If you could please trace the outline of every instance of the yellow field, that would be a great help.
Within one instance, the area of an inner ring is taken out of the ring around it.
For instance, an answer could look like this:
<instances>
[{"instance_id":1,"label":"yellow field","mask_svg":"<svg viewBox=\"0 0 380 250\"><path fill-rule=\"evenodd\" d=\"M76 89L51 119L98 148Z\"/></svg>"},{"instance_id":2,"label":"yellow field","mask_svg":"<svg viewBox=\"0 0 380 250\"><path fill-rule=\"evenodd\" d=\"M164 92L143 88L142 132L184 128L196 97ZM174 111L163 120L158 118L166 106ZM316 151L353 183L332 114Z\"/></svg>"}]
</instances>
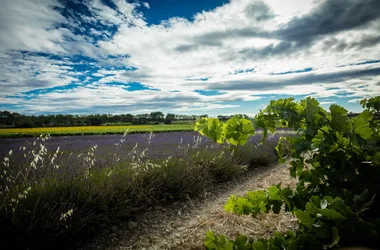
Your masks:
<instances>
[{"instance_id":1,"label":"yellow field","mask_svg":"<svg viewBox=\"0 0 380 250\"><path fill-rule=\"evenodd\" d=\"M16 137L33 136L37 136L41 134L60 135L102 134L121 134L128 130L132 133L141 132L149 132L182 131L189 131L193 130L194 126L193 124L173 124L169 125L142 125L120 126L98 126L64 127L52 127L30 128L10 128L0 129L0 137Z\"/></svg>"}]
</instances>

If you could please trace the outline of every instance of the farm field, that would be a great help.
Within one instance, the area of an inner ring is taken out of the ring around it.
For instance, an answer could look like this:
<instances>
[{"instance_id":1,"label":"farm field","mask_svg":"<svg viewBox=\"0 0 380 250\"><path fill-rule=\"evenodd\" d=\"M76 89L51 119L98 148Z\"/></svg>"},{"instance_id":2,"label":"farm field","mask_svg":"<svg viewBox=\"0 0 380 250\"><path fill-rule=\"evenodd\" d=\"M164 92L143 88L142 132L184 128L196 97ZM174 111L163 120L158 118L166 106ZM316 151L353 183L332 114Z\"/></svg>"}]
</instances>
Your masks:
<instances>
[{"instance_id":1,"label":"farm field","mask_svg":"<svg viewBox=\"0 0 380 250\"><path fill-rule=\"evenodd\" d=\"M162 158L170 156L179 147L192 146L199 137L199 132L189 131L184 131L182 132L175 131L171 132L164 132L148 134L149 133L141 133L127 134L124 138L122 134L88 135L79 135L53 136L43 144L49 150L55 150L59 147L60 151L81 153L96 145L97 147L97 152L102 154L113 153L116 149L121 152L127 152L133 149L137 143L139 148L144 149L150 145L149 150L147 150L147 154ZM35 137L21 137L17 138L7 137L5 138L0 138L0 159L10 151L17 152L21 147L25 146L29 148L32 147ZM288 135L294 133L290 131L278 130L275 135L269 136L268 141L277 141L280 135ZM261 131L257 131L257 135L250 138L250 143L259 143L261 136ZM208 138L202 137L202 144L212 143ZM121 144L120 140L126 140Z\"/></svg>"},{"instance_id":2,"label":"farm field","mask_svg":"<svg viewBox=\"0 0 380 250\"><path fill-rule=\"evenodd\" d=\"M119 134L93 135L74 135L50 137L44 144L48 151L54 151L59 147L61 152L78 154L86 152L96 145L97 147L96 151L99 156L104 156L108 154L113 153L117 150L119 154L126 154L130 151L137 145L140 150L148 148L145 153L149 156L163 158L170 156L175 156L175 152L182 147L194 147L194 143L205 145L212 145L211 140L206 137L201 137L198 132L190 131L185 131L181 132L175 131L174 132L144 133L127 134L126 136ZM16 153L20 148L25 147L29 149L37 147L33 145L36 137L26 137L22 138L0 138L0 159L8 154L10 150ZM280 131L268 138L268 141L277 142L280 135L287 134L291 134L292 132ZM255 144L259 143L261 136L260 130L256 136L251 137L250 142Z\"/></svg>"},{"instance_id":3,"label":"farm field","mask_svg":"<svg viewBox=\"0 0 380 250\"><path fill-rule=\"evenodd\" d=\"M164 124L158 125L141 125L119 126L97 126L55 127L24 128L8 128L0 129L0 138L6 138L29 137L38 136L41 134L49 134L52 136L83 135L93 135L116 134L123 134L127 129L129 133L140 133L153 132L157 133L161 132L178 131L193 131L194 124L172 124L168 125Z\"/></svg>"},{"instance_id":4,"label":"farm field","mask_svg":"<svg viewBox=\"0 0 380 250\"><path fill-rule=\"evenodd\" d=\"M63 248L85 243L91 236L107 230L109 224L117 224L120 218L128 219L144 212L151 207L160 206L199 197L212 189L214 185L239 178L249 171L261 166L268 166L277 160L274 149L279 137L284 133L277 133L269 137L264 144L259 145L260 134L253 136L245 146L220 145L193 131L186 132L172 132L119 135L94 135L27 138L0 138L1 171L6 170L6 176L0 179L2 186L10 188L12 192L25 194L13 201L10 196L1 196L2 203L15 210L2 209L0 222L1 234L12 240L11 245L21 244L40 249L50 248L59 244ZM35 215L30 217L30 211Z\"/></svg>"}]
</instances>

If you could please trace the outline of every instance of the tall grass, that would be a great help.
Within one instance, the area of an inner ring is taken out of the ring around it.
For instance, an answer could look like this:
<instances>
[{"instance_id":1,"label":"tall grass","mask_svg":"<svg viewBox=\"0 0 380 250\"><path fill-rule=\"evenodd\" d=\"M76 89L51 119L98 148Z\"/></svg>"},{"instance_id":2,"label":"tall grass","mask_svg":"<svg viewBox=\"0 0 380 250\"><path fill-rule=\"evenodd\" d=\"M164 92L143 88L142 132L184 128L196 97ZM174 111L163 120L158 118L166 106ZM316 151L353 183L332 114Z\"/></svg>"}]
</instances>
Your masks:
<instances>
[{"instance_id":1,"label":"tall grass","mask_svg":"<svg viewBox=\"0 0 380 250\"><path fill-rule=\"evenodd\" d=\"M76 154L67 152L63 153L59 148L50 153L44 145L49 136L40 136L33 143L33 148L21 147L18 152L10 151L0 164L0 234L2 238L1 245L7 249L26 248L31 249L72 248L84 242L104 229L110 227L119 221L127 219L137 213L143 212L151 206L196 197L204 192L207 187L240 176L246 171L258 165L267 165L275 160L274 148L275 142L267 142L259 146L253 143L243 147L239 147L202 142L202 137L195 137L192 144L184 145L180 142L175 149L171 149L172 155L148 154L154 146L150 142L153 134L147 135L148 145L142 149L137 144L127 152L122 149L127 137L126 133L109 153L96 154L98 149L96 144L86 152Z\"/></svg>"}]
</instances>

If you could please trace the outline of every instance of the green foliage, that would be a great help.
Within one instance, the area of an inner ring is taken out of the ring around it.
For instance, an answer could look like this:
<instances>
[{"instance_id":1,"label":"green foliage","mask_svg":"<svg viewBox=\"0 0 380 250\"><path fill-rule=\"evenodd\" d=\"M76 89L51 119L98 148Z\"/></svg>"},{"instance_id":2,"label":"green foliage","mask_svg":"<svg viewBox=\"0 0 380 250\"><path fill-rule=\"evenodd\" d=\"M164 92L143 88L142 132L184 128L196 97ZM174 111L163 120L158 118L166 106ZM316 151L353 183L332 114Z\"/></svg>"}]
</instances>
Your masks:
<instances>
[{"instance_id":1,"label":"green foliage","mask_svg":"<svg viewBox=\"0 0 380 250\"><path fill-rule=\"evenodd\" d=\"M94 135L117 134L124 134L127 129L129 133L147 133L152 132L156 133L165 132L176 132L193 131L194 127L194 124L181 124L177 123L175 124L169 124L147 125L132 126L128 125L115 126L111 125L102 126L64 127L55 127L33 128L28 129L24 128L10 128L0 129L0 138L9 138L32 137L38 136L41 134L49 134L54 137L59 136L87 135Z\"/></svg>"},{"instance_id":2,"label":"green foliage","mask_svg":"<svg viewBox=\"0 0 380 250\"><path fill-rule=\"evenodd\" d=\"M360 103L364 109L365 108L366 108L372 111L379 112L380 112L380 96L379 96L368 99L363 99Z\"/></svg>"},{"instance_id":3,"label":"green foliage","mask_svg":"<svg viewBox=\"0 0 380 250\"><path fill-rule=\"evenodd\" d=\"M248 192L246 197L236 197L233 195L230 197L224 207L227 212L232 212L239 215L246 214L251 214L255 216L263 212L267 212L271 210L277 213L280 211L282 203L280 194L277 186L273 186L264 191L262 190L254 192Z\"/></svg>"},{"instance_id":4,"label":"green foliage","mask_svg":"<svg viewBox=\"0 0 380 250\"><path fill-rule=\"evenodd\" d=\"M159 124L165 120L194 122L198 118L205 116L206 115L178 115L169 113L165 116L162 112L158 111L154 112L134 115L130 114L101 114L79 115L64 114L50 115L25 115L17 113L12 113L8 111L0 111L0 128L5 128L9 127L16 128L47 127L56 127L79 126L93 125L97 126L105 124L111 124L119 126L128 123L135 125L150 124Z\"/></svg>"},{"instance_id":5,"label":"green foliage","mask_svg":"<svg viewBox=\"0 0 380 250\"><path fill-rule=\"evenodd\" d=\"M278 214L282 207L291 212L298 218L299 228L296 232L278 233L268 239L249 240L245 237L240 236L235 240L226 240L224 236L216 236L210 231L206 237L205 243L206 249L322 249L358 245L376 248L380 247L380 202L377 197L380 191L380 124L378 118L380 107L380 96L360 102L365 110L355 118L349 118L347 110L337 105L331 105L328 112L321 107L316 99L310 98L295 102L293 98L274 100L254 118L255 127L263 129L262 142L266 138L269 132L273 133L277 126L287 127L299 132L297 137L281 137L276 148L280 163L285 163L287 158L291 157L289 170L292 177L299 179L295 189L283 188L279 185L263 190L249 192L243 197L238 197L231 195L225 206L226 211L238 214L250 214L254 216L271 211ZM224 123L219 122L216 127L220 129L235 123L236 117ZM247 133L243 136L233 138L243 144L248 140ZM226 134L219 133L218 142L228 140ZM212 135L214 127L210 127L204 135ZM205 119L202 124L207 124L209 120ZM235 133L239 135L242 131Z\"/></svg>"},{"instance_id":6,"label":"green foliage","mask_svg":"<svg viewBox=\"0 0 380 250\"><path fill-rule=\"evenodd\" d=\"M202 118L196 122L194 130L199 131L202 135L206 135L214 141L222 144L225 140L233 145L244 145L251 135L253 135L255 131L252 122L241 115L236 115L224 123L220 121L216 118Z\"/></svg>"}]
</instances>

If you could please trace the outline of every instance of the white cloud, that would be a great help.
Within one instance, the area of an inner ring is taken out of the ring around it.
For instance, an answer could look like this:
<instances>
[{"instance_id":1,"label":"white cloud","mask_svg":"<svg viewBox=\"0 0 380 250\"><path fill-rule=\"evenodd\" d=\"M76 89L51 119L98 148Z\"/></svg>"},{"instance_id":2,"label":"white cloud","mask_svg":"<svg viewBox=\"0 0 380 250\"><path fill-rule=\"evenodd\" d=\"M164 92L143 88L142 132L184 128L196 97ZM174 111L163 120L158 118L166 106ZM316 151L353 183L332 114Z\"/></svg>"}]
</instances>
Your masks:
<instances>
[{"instance_id":1,"label":"white cloud","mask_svg":"<svg viewBox=\"0 0 380 250\"><path fill-rule=\"evenodd\" d=\"M91 76L102 78L91 84L92 89L85 87L59 93L48 93L22 103L30 107L37 107L41 110L91 108L99 105L110 106L136 105L141 110L163 104L175 111L198 111L209 109L238 108L229 102L259 100L262 95L280 94L293 96L298 95L308 95L319 98L347 96L353 99L372 96L380 92L380 77L375 74L380 64L345 66L378 59L377 55L380 50L379 19L374 18L365 23L365 18L358 17L364 24L360 26L342 21L339 16L326 13L327 18L333 15L337 22L320 28L320 33L313 33L316 29L305 24L315 19L314 14L320 10L328 10L328 2L321 0L234 0L211 11L196 13L192 21L177 17L162 21L159 25L149 25L137 7L151 8L147 2L132 3L122 0L114 0L115 9L107 6L98 0L84 2L90 12L67 18L52 7L65 7L56 0L6 1L0 12L0 80L6 94L13 95L34 89L66 85L73 82L81 84L78 77L85 76L85 83L91 82ZM90 72L72 72L76 65L68 59L74 55L88 56L99 61L96 65L105 68ZM105 85L110 82L138 82L161 91L146 90L138 93L125 91L119 87ZM40 56L24 55L15 51L43 52L69 57L63 61ZM203 96L193 90L222 90L223 95ZM278 75L282 72L298 71L305 68L312 68L311 72ZM99 26L87 30L80 22ZM125 71L121 67L136 67L137 71ZM354 1L340 1L340 5L356 3ZM253 72L234 73L240 70L253 69ZM304 38L301 27L309 27ZM74 29L80 30L84 34L77 34ZM369 74L351 74L361 71ZM377 2L366 0L364 4ZM49 105L49 101L55 102L55 106ZM208 78L208 80L188 80ZM171 100L177 100L175 106ZM169 92L177 89L178 93Z\"/></svg>"},{"instance_id":2,"label":"white cloud","mask_svg":"<svg viewBox=\"0 0 380 250\"><path fill-rule=\"evenodd\" d=\"M278 20L284 23L287 22L293 18L294 16L298 16L306 14L315 7L315 5L323 1L319 0L269 0L264 1L266 2L274 12Z\"/></svg>"},{"instance_id":3,"label":"white cloud","mask_svg":"<svg viewBox=\"0 0 380 250\"><path fill-rule=\"evenodd\" d=\"M52 29L54 25L65 21L65 18L56 11L52 11L52 8L61 6L58 1L52 0L42 0L38 1L34 0L27 1L19 0L14 0L10 1L2 1L0 11L0 51L15 50L25 50L41 52L60 53L64 52L64 49L56 42L64 39L60 29Z\"/></svg>"},{"instance_id":4,"label":"white cloud","mask_svg":"<svg viewBox=\"0 0 380 250\"><path fill-rule=\"evenodd\" d=\"M71 70L73 69L70 62L65 62L65 60L50 59L42 56L24 55L21 53L13 52L15 53L4 54L0 54L0 77L4 82L0 83L2 87L2 95L19 95L23 92L26 92L35 89L41 89L70 84L72 82L79 82L75 75Z\"/></svg>"},{"instance_id":5,"label":"white cloud","mask_svg":"<svg viewBox=\"0 0 380 250\"><path fill-rule=\"evenodd\" d=\"M236 81L256 81L261 78L263 79L263 88L256 93L310 94L317 90L320 95L326 95L328 85L311 86L306 89L294 87L289 81L288 86L282 90L274 89L270 91L265 90L266 85L275 79L285 78L290 80L293 76L274 77L267 74L278 72L294 71L309 67L313 68L317 74L323 74L328 71L334 70L336 66L366 60L374 60L376 56L374 50L380 51L380 44L367 49L352 49L349 54L331 49L326 55L326 39L342 39L348 43L353 43L357 37L364 36L364 34L374 34L374 30L370 27L354 31L343 31L331 36L321 37L320 41L316 41L309 47L304 48L285 54L274 54L268 57L263 56L259 59L242 57L241 50L254 48L259 51L272 44L275 48L282 41L265 37L235 36L220 37L220 32L245 29L249 31L259 30L270 31L280 27L281 22L290 20L297 15L301 16L309 13L323 1L302 1L298 0L282 1L271 0L265 1L274 13L274 18L262 21L247 16L245 11L251 6L255 6L256 1L235 0L210 12L196 14L194 22L190 22L185 19L174 18L160 25L137 27L122 25L112 40L99 42L99 46L108 52L115 55L126 54L132 55L127 64L140 69L135 72L128 73L124 80L129 81L140 81L152 87L165 90L175 89L186 91L207 87L212 89L215 82L224 82L228 85L232 85ZM255 68L255 72L246 74L245 76L228 74L238 69L246 68ZM191 78L211 77L212 80L187 83L184 79ZM209 40L205 40L204 36L209 36Z\"/></svg>"},{"instance_id":6,"label":"white cloud","mask_svg":"<svg viewBox=\"0 0 380 250\"><path fill-rule=\"evenodd\" d=\"M118 8L114 9L108 6L103 4L100 0L93 0L88 2L90 9L94 15L96 20L100 21L103 25L128 25L145 26L146 24L141 14L135 11L135 8L139 5L137 4L129 3L123 0L115 0L114 3Z\"/></svg>"},{"instance_id":7,"label":"white cloud","mask_svg":"<svg viewBox=\"0 0 380 250\"><path fill-rule=\"evenodd\" d=\"M326 101L324 102L320 102L320 105L328 105L336 103L337 102L331 101Z\"/></svg>"},{"instance_id":8,"label":"white cloud","mask_svg":"<svg viewBox=\"0 0 380 250\"><path fill-rule=\"evenodd\" d=\"M150 9L150 7L149 3L145 2L143 2L143 6L148 9Z\"/></svg>"}]
</instances>

